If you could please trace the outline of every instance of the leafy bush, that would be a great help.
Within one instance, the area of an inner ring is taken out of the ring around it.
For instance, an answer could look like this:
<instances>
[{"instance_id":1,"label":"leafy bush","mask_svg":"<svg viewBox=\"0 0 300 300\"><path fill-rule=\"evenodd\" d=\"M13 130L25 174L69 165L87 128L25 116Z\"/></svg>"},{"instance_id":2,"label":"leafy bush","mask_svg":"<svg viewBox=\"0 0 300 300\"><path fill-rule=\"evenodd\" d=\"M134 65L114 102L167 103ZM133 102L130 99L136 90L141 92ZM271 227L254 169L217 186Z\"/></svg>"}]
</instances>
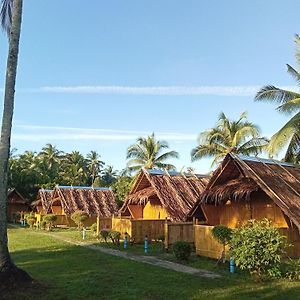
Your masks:
<instances>
[{"instance_id":1,"label":"leafy bush","mask_svg":"<svg viewBox=\"0 0 300 300\"><path fill-rule=\"evenodd\" d=\"M300 279L300 259L294 260L292 259L291 258L287 264L285 276L287 278L290 280L295 280L299 281Z\"/></svg>"},{"instance_id":2,"label":"leafy bush","mask_svg":"<svg viewBox=\"0 0 300 300\"><path fill-rule=\"evenodd\" d=\"M192 249L190 243L189 243L185 241L178 241L174 243L172 247L173 252L176 258L176 259L181 260L188 260L190 256Z\"/></svg>"},{"instance_id":3,"label":"leafy bush","mask_svg":"<svg viewBox=\"0 0 300 300\"><path fill-rule=\"evenodd\" d=\"M219 261L222 260L224 264L226 260L226 252L225 254L226 248L226 244L227 246L230 242L232 233L232 229L231 229L224 225L216 225L212 230L212 234L213 238L217 240L223 247L220 259L219 260Z\"/></svg>"},{"instance_id":4,"label":"leafy bush","mask_svg":"<svg viewBox=\"0 0 300 300\"><path fill-rule=\"evenodd\" d=\"M48 214L44 216L43 215L43 219L42 221L46 223L47 227L47 230L50 231L52 230L53 224L57 219L57 216L54 214Z\"/></svg>"},{"instance_id":5,"label":"leafy bush","mask_svg":"<svg viewBox=\"0 0 300 300\"><path fill-rule=\"evenodd\" d=\"M33 229L34 225L36 221L36 218L30 217L28 219L27 217L27 222L31 229Z\"/></svg>"},{"instance_id":6,"label":"leafy bush","mask_svg":"<svg viewBox=\"0 0 300 300\"><path fill-rule=\"evenodd\" d=\"M84 221L88 219L88 214L86 212L79 210L75 211L71 216L71 219L77 224L78 228L78 230L81 230L84 224L83 223Z\"/></svg>"},{"instance_id":7,"label":"leafy bush","mask_svg":"<svg viewBox=\"0 0 300 300\"><path fill-rule=\"evenodd\" d=\"M117 231L110 231L108 235L108 236L112 241L114 244L119 245L120 243L120 241L121 233Z\"/></svg>"},{"instance_id":8,"label":"leafy bush","mask_svg":"<svg viewBox=\"0 0 300 300\"><path fill-rule=\"evenodd\" d=\"M90 227L90 229L93 233L95 237L97 230L97 223L93 223Z\"/></svg>"},{"instance_id":9,"label":"leafy bush","mask_svg":"<svg viewBox=\"0 0 300 300\"><path fill-rule=\"evenodd\" d=\"M249 270L250 274L261 280L263 276L274 277L278 277L281 275L280 268L281 257L284 252L284 248L286 247L286 242L285 237L281 236L278 230L272 226L272 222L267 219L260 220L262 221L249 220L245 225L238 229L234 230L231 240L232 253L234 257L236 265L242 269L246 269Z\"/></svg>"},{"instance_id":10,"label":"leafy bush","mask_svg":"<svg viewBox=\"0 0 300 300\"><path fill-rule=\"evenodd\" d=\"M44 230L46 229L47 223L45 220L42 220L40 224L40 228Z\"/></svg>"},{"instance_id":11,"label":"leafy bush","mask_svg":"<svg viewBox=\"0 0 300 300\"><path fill-rule=\"evenodd\" d=\"M110 236L110 231L106 230L102 230L101 229L100 234L101 239L105 241L106 244L107 242L107 240Z\"/></svg>"}]
</instances>

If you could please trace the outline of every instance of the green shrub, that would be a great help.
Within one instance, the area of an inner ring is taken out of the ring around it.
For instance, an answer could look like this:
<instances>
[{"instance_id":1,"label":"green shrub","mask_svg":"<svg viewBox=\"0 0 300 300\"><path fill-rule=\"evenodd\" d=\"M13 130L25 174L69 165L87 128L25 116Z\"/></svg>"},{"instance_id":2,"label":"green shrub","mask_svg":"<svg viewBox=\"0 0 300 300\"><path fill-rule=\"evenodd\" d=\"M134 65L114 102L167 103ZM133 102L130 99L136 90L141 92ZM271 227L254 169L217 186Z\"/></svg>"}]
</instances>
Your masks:
<instances>
[{"instance_id":1,"label":"green shrub","mask_svg":"<svg viewBox=\"0 0 300 300\"><path fill-rule=\"evenodd\" d=\"M54 214L48 214L44 216L43 215L43 219L42 221L46 223L47 227L47 230L50 231L52 230L54 223L57 219L57 216Z\"/></svg>"},{"instance_id":2,"label":"green shrub","mask_svg":"<svg viewBox=\"0 0 300 300\"><path fill-rule=\"evenodd\" d=\"M40 228L43 230L45 230L47 225L47 222L44 220L42 220L40 224Z\"/></svg>"},{"instance_id":3,"label":"green shrub","mask_svg":"<svg viewBox=\"0 0 300 300\"><path fill-rule=\"evenodd\" d=\"M300 279L300 259L295 260L291 259L290 259L287 264L286 269L285 277L289 279L290 280L295 280L299 281Z\"/></svg>"},{"instance_id":4,"label":"green shrub","mask_svg":"<svg viewBox=\"0 0 300 300\"><path fill-rule=\"evenodd\" d=\"M242 269L249 270L250 274L256 277L256 279L260 280L264 277L278 277L281 275L280 268L281 257L286 246L286 242L285 237L282 236L277 229L272 226L272 222L267 219L264 219L260 221L250 220L242 227L233 231L231 241L232 253L234 257L236 265Z\"/></svg>"},{"instance_id":5,"label":"green shrub","mask_svg":"<svg viewBox=\"0 0 300 300\"><path fill-rule=\"evenodd\" d=\"M185 241L178 241L174 243L172 247L173 252L176 258L176 259L181 260L188 260L190 256L192 249L190 243L189 243Z\"/></svg>"},{"instance_id":6,"label":"green shrub","mask_svg":"<svg viewBox=\"0 0 300 300\"><path fill-rule=\"evenodd\" d=\"M75 211L71 216L71 219L77 224L78 228L78 230L81 230L84 225L83 222L88 219L88 214L86 212L79 210Z\"/></svg>"},{"instance_id":7,"label":"green shrub","mask_svg":"<svg viewBox=\"0 0 300 300\"><path fill-rule=\"evenodd\" d=\"M113 244L119 245L120 243L120 241L121 233L117 231L110 231L108 234L108 236L111 240Z\"/></svg>"},{"instance_id":8,"label":"green shrub","mask_svg":"<svg viewBox=\"0 0 300 300\"><path fill-rule=\"evenodd\" d=\"M225 254L226 248L226 244L227 246L230 242L232 233L232 229L231 229L224 225L216 225L212 230L212 234L213 238L217 240L223 247L221 255L219 261L221 261L222 260L224 264L226 260L226 252Z\"/></svg>"},{"instance_id":9,"label":"green shrub","mask_svg":"<svg viewBox=\"0 0 300 300\"><path fill-rule=\"evenodd\" d=\"M36 218L29 217L28 219L27 217L27 222L31 229L33 229L34 225L36 221Z\"/></svg>"},{"instance_id":10,"label":"green shrub","mask_svg":"<svg viewBox=\"0 0 300 300\"><path fill-rule=\"evenodd\" d=\"M107 243L107 240L110 236L110 231L106 230L101 230L100 233L101 240L102 240L106 241L104 242Z\"/></svg>"},{"instance_id":11,"label":"green shrub","mask_svg":"<svg viewBox=\"0 0 300 300\"><path fill-rule=\"evenodd\" d=\"M95 237L97 230L97 223L93 223L90 227L90 229L93 233Z\"/></svg>"}]
</instances>

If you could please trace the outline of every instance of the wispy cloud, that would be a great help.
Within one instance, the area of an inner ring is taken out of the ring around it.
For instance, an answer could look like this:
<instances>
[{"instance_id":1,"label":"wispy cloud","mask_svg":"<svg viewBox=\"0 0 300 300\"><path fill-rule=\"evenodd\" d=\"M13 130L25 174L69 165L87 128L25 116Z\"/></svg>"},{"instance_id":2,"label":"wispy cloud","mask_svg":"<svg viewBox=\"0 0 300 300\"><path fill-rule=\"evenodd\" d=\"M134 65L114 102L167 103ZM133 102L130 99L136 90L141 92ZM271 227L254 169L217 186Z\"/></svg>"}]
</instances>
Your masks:
<instances>
[{"instance_id":1,"label":"wispy cloud","mask_svg":"<svg viewBox=\"0 0 300 300\"><path fill-rule=\"evenodd\" d=\"M16 124L14 127L14 132L12 136L13 140L18 141L27 141L36 142L41 141L45 142L62 141L81 141L93 141L97 140L108 141L133 141L139 137L151 134L151 132L145 131L136 131L124 130L106 129L84 128L62 127L52 126L28 125ZM160 132L155 132L158 139L169 141L196 141L197 137L196 133L161 132Z\"/></svg>"},{"instance_id":2,"label":"wispy cloud","mask_svg":"<svg viewBox=\"0 0 300 300\"><path fill-rule=\"evenodd\" d=\"M93 86L46 86L37 88L21 89L17 90L18 92L25 93L51 93L74 94L105 94L128 95L154 95L177 96L185 95L186 96L215 95L218 96L254 96L261 86L257 85L241 86L146 86L142 87L134 86L118 86L114 85L110 86L97 85ZM300 90L295 86L282 86L282 88L298 91Z\"/></svg>"}]
</instances>

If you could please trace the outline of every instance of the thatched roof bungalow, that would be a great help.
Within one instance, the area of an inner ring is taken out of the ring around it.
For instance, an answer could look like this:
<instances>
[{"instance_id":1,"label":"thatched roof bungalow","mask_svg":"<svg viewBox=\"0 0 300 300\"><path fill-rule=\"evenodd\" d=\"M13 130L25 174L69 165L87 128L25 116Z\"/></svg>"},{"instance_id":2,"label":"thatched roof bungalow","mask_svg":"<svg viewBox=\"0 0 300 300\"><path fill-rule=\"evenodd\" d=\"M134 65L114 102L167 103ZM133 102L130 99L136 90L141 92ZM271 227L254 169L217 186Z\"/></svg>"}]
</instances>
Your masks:
<instances>
[{"instance_id":1,"label":"thatched roof bungalow","mask_svg":"<svg viewBox=\"0 0 300 300\"><path fill-rule=\"evenodd\" d=\"M23 197L15 188L13 188L8 190L7 199L8 199L7 206L7 217L9 222L17 221L18 217L17 216L22 212L28 212L30 207L29 204L28 200Z\"/></svg>"},{"instance_id":2,"label":"thatched roof bungalow","mask_svg":"<svg viewBox=\"0 0 300 300\"><path fill-rule=\"evenodd\" d=\"M113 193L111 189L107 188L99 188L76 186L56 186L53 192L51 203L49 211L55 214L60 215L70 215L77 210L81 210L87 213L89 216L110 217L118 212L116 201Z\"/></svg>"},{"instance_id":3,"label":"thatched roof bungalow","mask_svg":"<svg viewBox=\"0 0 300 300\"><path fill-rule=\"evenodd\" d=\"M147 170L143 169L139 173L129 194L120 210L121 216L129 217L135 219L163 219L167 218L173 221L184 221L188 213L198 199L205 187L208 181L207 175L182 174L177 172L166 172L159 170Z\"/></svg>"},{"instance_id":4,"label":"thatched roof bungalow","mask_svg":"<svg viewBox=\"0 0 300 300\"><path fill-rule=\"evenodd\" d=\"M50 208L53 195L53 190L45 189L41 189L38 191L37 198L32 204L32 207L35 212L42 214L46 214L49 210Z\"/></svg>"},{"instance_id":5,"label":"thatched roof bungalow","mask_svg":"<svg viewBox=\"0 0 300 300\"><path fill-rule=\"evenodd\" d=\"M290 228L296 225L300 231L300 168L294 165L273 160L251 157L239 156L230 152L213 174L199 200L195 205L189 214L189 217L201 218L204 213L207 224L212 225L223 224L233 228L241 226L244 222L250 219L258 219L267 218L272 220L277 227Z\"/></svg>"}]
</instances>

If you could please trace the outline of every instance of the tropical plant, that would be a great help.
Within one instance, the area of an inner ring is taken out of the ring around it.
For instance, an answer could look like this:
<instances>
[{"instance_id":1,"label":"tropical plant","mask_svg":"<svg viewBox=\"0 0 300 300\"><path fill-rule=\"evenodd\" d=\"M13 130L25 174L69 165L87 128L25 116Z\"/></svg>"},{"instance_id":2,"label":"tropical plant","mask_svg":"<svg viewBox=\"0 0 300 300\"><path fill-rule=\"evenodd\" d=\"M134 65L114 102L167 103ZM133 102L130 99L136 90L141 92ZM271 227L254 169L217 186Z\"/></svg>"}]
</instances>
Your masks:
<instances>
[{"instance_id":1,"label":"tropical plant","mask_svg":"<svg viewBox=\"0 0 300 300\"><path fill-rule=\"evenodd\" d=\"M176 258L176 259L181 260L188 260L191 254L192 249L190 243L189 243L186 241L177 241L172 245L172 249L174 254Z\"/></svg>"},{"instance_id":2,"label":"tropical plant","mask_svg":"<svg viewBox=\"0 0 300 300\"><path fill-rule=\"evenodd\" d=\"M284 160L291 162L298 163L300 159L300 92L292 91L276 87L272 85L268 85L261 88L257 93L255 97L255 101L265 101L272 102L278 105L276 109L281 113L289 115L293 115L283 127L271 137L271 139L267 149L271 157L278 154L283 149L287 146ZM287 63L287 71L295 80L298 85L300 84L300 72ZM296 52L296 59L300 67L300 37L295 34Z\"/></svg>"},{"instance_id":3,"label":"tropical plant","mask_svg":"<svg viewBox=\"0 0 300 300\"><path fill-rule=\"evenodd\" d=\"M137 143L128 147L127 152L127 159L129 159L127 166L130 170L139 170L142 168L150 169L154 168L171 170L176 169L174 165L166 163L167 160L171 158L178 158L179 156L178 152L174 151L169 151L162 154L163 150L164 150L169 148L168 143L164 141L160 141L156 139L154 133L146 138L141 137L137 139Z\"/></svg>"},{"instance_id":4,"label":"tropical plant","mask_svg":"<svg viewBox=\"0 0 300 300\"><path fill-rule=\"evenodd\" d=\"M212 230L212 234L213 238L217 240L221 245L222 243L222 251L220 259L217 262L222 261L224 264L226 260L226 244L227 246L230 242L232 233L232 229L231 229L224 225L215 225Z\"/></svg>"},{"instance_id":5,"label":"tropical plant","mask_svg":"<svg viewBox=\"0 0 300 300\"><path fill-rule=\"evenodd\" d=\"M264 276L271 277L278 277L281 275L280 268L280 262L286 246L286 238L281 235L277 228L273 227L272 222L266 218L260 221L254 220L250 220L240 228L233 231L231 239L232 254L235 260L236 265L243 270L244 269L248 270L256 279L261 280Z\"/></svg>"},{"instance_id":6,"label":"tropical plant","mask_svg":"<svg viewBox=\"0 0 300 300\"><path fill-rule=\"evenodd\" d=\"M125 198L126 198L129 193L133 183L133 178L129 176L119 176L116 182L112 184L112 186L111 187L116 199L118 205L121 206L123 203Z\"/></svg>"},{"instance_id":7,"label":"tropical plant","mask_svg":"<svg viewBox=\"0 0 300 300\"><path fill-rule=\"evenodd\" d=\"M90 151L87 156L87 164L88 170L90 174L89 179L89 185L93 185L95 181L95 179L99 176L101 169L104 165L105 164L104 162L100 160L100 155L95 151Z\"/></svg>"},{"instance_id":8,"label":"tropical plant","mask_svg":"<svg viewBox=\"0 0 300 300\"><path fill-rule=\"evenodd\" d=\"M57 219L57 215L53 214L48 214L44 216L43 217L42 222L45 222L47 226L47 230L50 231L52 230L54 223Z\"/></svg>"},{"instance_id":9,"label":"tropical plant","mask_svg":"<svg viewBox=\"0 0 300 300\"><path fill-rule=\"evenodd\" d=\"M192 148L191 155L192 161L195 161L205 157L213 157L214 159L212 165L222 160L228 153L232 152L237 154L248 155L252 154L256 155L262 151L266 147L268 140L263 137L259 137L260 133L258 126L248 121L246 112L242 113L237 121L233 121L227 118L225 114L221 112L216 126L201 133L200 134L198 139L199 145L193 149Z\"/></svg>"},{"instance_id":10,"label":"tropical plant","mask_svg":"<svg viewBox=\"0 0 300 300\"><path fill-rule=\"evenodd\" d=\"M2 28L7 32L9 43L7 62L4 97L4 102L2 118L0 149L0 235L0 287L8 288L13 285L16 285L31 281L31 277L24 271L16 267L13 263L10 256L7 243L7 218L6 214L7 210L8 171L8 166L10 151L11 132L14 106L14 99L19 51L19 43L22 19L22 0L2 0L0 15Z\"/></svg>"},{"instance_id":11,"label":"tropical plant","mask_svg":"<svg viewBox=\"0 0 300 300\"><path fill-rule=\"evenodd\" d=\"M110 236L110 231L106 230L102 230L101 229L100 234L101 239L105 241L106 244L107 242L107 240Z\"/></svg>"},{"instance_id":12,"label":"tropical plant","mask_svg":"<svg viewBox=\"0 0 300 300\"><path fill-rule=\"evenodd\" d=\"M109 165L102 171L101 181L103 186L107 186L108 187L110 186L117 181L118 172L112 168L114 167Z\"/></svg>"},{"instance_id":13,"label":"tropical plant","mask_svg":"<svg viewBox=\"0 0 300 300\"><path fill-rule=\"evenodd\" d=\"M121 233L117 231L112 230L112 231L109 232L108 236L111 240L113 244L120 245L120 241Z\"/></svg>"},{"instance_id":14,"label":"tropical plant","mask_svg":"<svg viewBox=\"0 0 300 300\"><path fill-rule=\"evenodd\" d=\"M84 225L84 223L82 223L88 219L88 214L86 212L79 210L78 210L76 211L71 215L71 219L77 224L78 228L78 230L82 229L82 228Z\"/></svg>"}]
</instances>

